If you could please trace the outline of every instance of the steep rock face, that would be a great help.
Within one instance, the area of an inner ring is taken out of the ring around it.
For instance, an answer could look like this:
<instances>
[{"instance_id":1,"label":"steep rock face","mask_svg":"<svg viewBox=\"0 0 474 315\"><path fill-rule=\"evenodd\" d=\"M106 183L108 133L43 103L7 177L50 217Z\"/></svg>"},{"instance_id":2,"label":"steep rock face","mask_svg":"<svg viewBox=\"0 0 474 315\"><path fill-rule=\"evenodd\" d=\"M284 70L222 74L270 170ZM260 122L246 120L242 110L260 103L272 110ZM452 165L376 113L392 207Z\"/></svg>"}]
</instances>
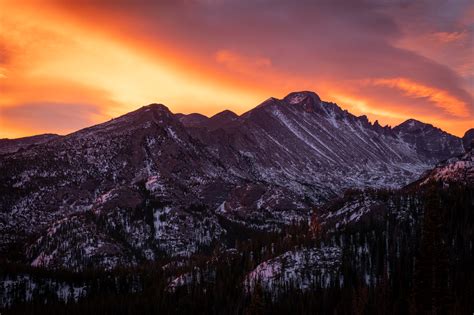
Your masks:
<instances>
[{"instance_id":1,"label":"steep rock face","mask_svg":"<svg viewBox=\"0 0 474 315\"><path fill-rule=\"evenodd\" d=\"M413 119L410 119L395 127L393 130L397 135L399 137L414 147L419 155L435 163L459 154L463 153L463 144L461 139L451 135L429 124L426 124Z\"/></svg>"},{"instance_id":2,"label":"steep rock face","mask_svg":"<svg viewBox=\"0 0 474 315\"><path fill-rule=\"evenodd\" d=\"M474 147L474 128L472 128L465 133L462 139L464 148L467 152L470 148Z\"/></svg>"},{"instance_id":3,"label":"steep rock face","mask_svg":"<svg viewBox=\"0 0 474 315\"><path fill-rule=\"evenodd\" d=\"M280 100L271 98L252 110L240 116L237 124L222 127L218 130L193 134L199 139L210 146L217 157L227 162L232 173L249 179L280 185L316 201L322 201L349 187L401 186L415 179L434 162L445 157L444 150L441 155L437 147L418 148L416 143L407 142L393 131L371 125L365 116L357 117L343 110L334 104L321 101L314 92L295 92ZM448 140L445 145L447 151L459 152L460 139L442 134ZM429 136L437 137L437 133Z\"/></svg>"}]
</instances>

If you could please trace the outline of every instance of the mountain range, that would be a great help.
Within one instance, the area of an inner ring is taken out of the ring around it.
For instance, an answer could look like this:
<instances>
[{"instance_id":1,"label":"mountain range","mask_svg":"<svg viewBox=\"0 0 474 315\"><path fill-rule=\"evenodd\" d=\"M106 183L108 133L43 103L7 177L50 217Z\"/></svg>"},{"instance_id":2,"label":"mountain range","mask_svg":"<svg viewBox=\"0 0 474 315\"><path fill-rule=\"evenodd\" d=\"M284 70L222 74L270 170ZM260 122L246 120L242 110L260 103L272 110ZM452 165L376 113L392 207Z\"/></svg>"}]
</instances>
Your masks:
<instances>
[{"instance_id":1,"label":"mountain range","mask_svg":"<svg viewBox=\"0 0 474 315\"><path fill-rule=\"evenodd\" d=\"M464 153L463 140L428 124L411 119L393 128L369 122L366 116L355 116L332 103L322 101L314 92L294 92L282 99L271 98L240 116L228 110L208 118L199 114L173 114L164 105L152 104L107 122L64 136L47 135L0 142L0 209L0 230L3 235L0 246L2 256L39 266L51 267L58 266L79 270L89 266L113 268L119 265L136 265L163 255L188 256L228 235L222 220L260 230L272 231L294 222L306 219L313 206L319 205L351 188L397 188L412 182L439 162Z\"/></svg>"},{"instance_id":2,"label":"mountain range","mask_svg":"<svg viewBox=\"0 0 474 315\"><path fill-rule=\"evenodd\" d=\"M469 249L473 228L471 214L474 203L474 128L459 138L429 124L410 119L393 128L370 122L366 116L356 116L332 103L322 101L315 92L293 92L282 99L270 98L241 116L227 110L210 117L199 114L174 114L164 105L152 104L104 123L63 136L49 134L17 139L0 139L0 309L24 304L34 309L36 301L48 298L54 307L72 302L79 303L77 313L84 313L80 301L96 310L108 303L88 304L88 298L107 299L108 294L122 294L125 307L134 293L153 299L143 304L155 306L157 293L166 301L180 297L195 306L208 297L213 301L233 297L237 306L224 304L218 313L238 313L264 298L281 313L296 311L282 297L289 295L313 305L316 296L325 295L319 307L326 311L337 309L343 313L352 313L352 306L344 296L362 299L366 295L376 299L373 311L403 312L420 306L425 298L446 290L457 297L456 307L463 311L470 308L469 300L463 292L474 292L474 288L462 279L473 276L469 270L474 257ZM442 289L426 289L426 278L445 276L448 282ZM441 264L445 256L453 257L449 266ZM424 266L433 266L437 271L429 274ZM435 249L426 241L439 242ZM156 306L161 310L174 303ZM440 310L449 304L438 302ZM382 299L375 292L386 292ZM461 286L466 289L454 294Z\"/></svg>"}]
</instances>

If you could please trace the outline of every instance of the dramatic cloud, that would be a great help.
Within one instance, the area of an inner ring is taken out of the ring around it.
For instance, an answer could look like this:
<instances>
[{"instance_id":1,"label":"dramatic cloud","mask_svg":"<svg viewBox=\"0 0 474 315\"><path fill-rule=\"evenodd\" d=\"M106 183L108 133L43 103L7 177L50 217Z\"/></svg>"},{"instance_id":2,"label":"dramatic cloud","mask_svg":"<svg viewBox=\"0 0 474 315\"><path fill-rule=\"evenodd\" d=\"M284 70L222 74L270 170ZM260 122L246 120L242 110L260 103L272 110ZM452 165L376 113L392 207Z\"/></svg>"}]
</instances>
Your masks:
<instances>
[{"instance_id":1,"label":"dramatic cloud","mask_svg":"<svg viewBox=\"0 0 474 315\"><path fill-rule=\"evenodd\" d=\"M446 91L436 89L402 78L397 78L393 79L379 79L373 80L373 84L397 88L404 92L408 97L425 98L432 102L438 107L455 116L464 118L469 117L469 113L467 105L462 101L451 95Z\"/></svg>"},{"instance_id":2,"label":"dramatic cloud","mask_svg":"<svg viewBox=\"0 0 474 315\"><path fill-rule=\"evenodd\" d=\"M162 102L174 111L213 114L224 109L244 112L270 96L281 97L293 90L314 90L324 99L336 102L357 114L368 114L369 118L393 125L411 117L434 124L460 136L474 122L474 63L472 58L474 26L474 4L469 0L449 1L381 0L288 1L278 0L246 1L53 1L6 2L0 21L3 32L0 36L0 84L7 86L0 97L0 106L14 107L23 104L55 103L94 104L107 117L118 115L147 103ZM58 83L57 93L50 93L34 87L45 81ZM42 130L59 131L50 121L38 118L44 123ZM94 98L92 93L72 93L73 89L80 91L95 89L102 92ZM59 90L63 81L68 82L68 97ZM0 137L11 134L4 125L0 127ZM10 115L9 120L21 119Z\"/></svg>"}]
</instances>

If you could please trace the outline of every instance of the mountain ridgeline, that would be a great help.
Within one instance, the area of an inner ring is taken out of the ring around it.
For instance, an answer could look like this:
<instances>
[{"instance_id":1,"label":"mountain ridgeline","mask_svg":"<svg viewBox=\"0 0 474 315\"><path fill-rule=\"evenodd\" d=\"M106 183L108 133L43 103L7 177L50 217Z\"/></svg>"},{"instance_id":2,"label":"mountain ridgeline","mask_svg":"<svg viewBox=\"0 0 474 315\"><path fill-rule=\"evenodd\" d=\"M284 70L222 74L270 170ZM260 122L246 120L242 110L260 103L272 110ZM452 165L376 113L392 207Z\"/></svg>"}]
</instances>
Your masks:
<instances>
[{"instance_id":1,"label":"mountain ridgeline","mask_svg":"<svg viewBox=\"0 0 474 315\"><path fill-rule=\"evenodd\" d=\"M49 135L13 140L0 140L0 256L6 271L2 275L0 307L33 307L33 297L48 291L55 307L74 304L78 313L84 311L80 302L92 296L102 300L102 294L119 294L113 283L103 293L97 293L98 280L72 278L92 272L116 274L116 284L123 280L127 289L121 293L139 292L138 300L158 295L168 302L158 308L164 309L180 296L185 307L198 302L211 303L209 294L219 285L228 289L236 313L251 312L266 304L269 312L286 309L285 296L297 294L300 300L310 304L312 294L325 294L326 300L315 305L321 312L337 307L342 314L350 312L352 302L367 305L367 312L376 305L374 290L382 286L398 296L389 298L393 312L423 307L423 298L402 290L421 290L425 270L414 266L415 255L431 236L441 243L448 234L458 243L448 253L464 261L472 260L472 252L462 251L472 234L473 174L472 131L461 139L430 125L411 119L393 128L369 122L366 116L355 116L332 103L324 102L314 92L294 92L282 99L271 98L240 116L228 110L210 117L198 114L172 114L165 105L152 104L107 122L65 136ZM459 263L448 274L452 292L466 266ZM151 292L144 266L152 266L161 289ZM424 214L426 207L445 211L427 219L435 234L426 235ZM455 198L460 213L445 213L446 205ZM467 299L436 306L442 308L456 304L462 310L470 304ZM448 219L449 227L438 236L440 219ZM419 280L398 281L394 276L404 273ZM350 296L350 304L336 305L338 297ZM47 270L62 270L64 278L54 278ZM233 313L223 305L215 313ZM468 219L460 229L456 223ZM426 255L446 255L427 251ZM401 251L411 259L400 258ZM98 278L106 284L111 278ZM158 306L151 302L149 311ZM221 278L220 272L231 276ZM428 264L427 257L419 257Z\"/></svg>"}]
</instances>

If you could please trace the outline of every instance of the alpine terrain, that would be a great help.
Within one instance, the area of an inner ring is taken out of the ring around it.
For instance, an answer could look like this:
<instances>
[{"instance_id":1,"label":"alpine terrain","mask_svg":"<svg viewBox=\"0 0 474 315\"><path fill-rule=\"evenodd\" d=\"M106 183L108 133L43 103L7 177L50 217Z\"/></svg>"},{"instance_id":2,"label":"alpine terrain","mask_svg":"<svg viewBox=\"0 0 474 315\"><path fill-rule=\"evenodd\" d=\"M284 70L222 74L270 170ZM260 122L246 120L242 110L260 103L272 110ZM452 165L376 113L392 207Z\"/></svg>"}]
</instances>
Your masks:
<instances>
[{"instance_id":1,"label":"alpine terrain","mask_svg":"<svg viewBox=\"0 0 474 315\"><path fill-rule=\"evenodd\" d=\"M474 289L473 256L474 162L472 129L459 138L429 124L410 119L394 127L371 123L366 116L355 116L333 103L322 101L316 93L304 91L291 93L282 99L271 98L240 116L228 110L209 117L199 114L175 114L162 104L152 104L104 123L63 136L50 134L11 140L0 140L0 308L16 313L56 310L72 313L97 312L176 312L256 314L318 311L344 313L430 313L471 313ZM291 302L301 300L297 309L292 309ZM121 297L119 303L109 303L113 297Z\"/></svg>"}]
</instances>

